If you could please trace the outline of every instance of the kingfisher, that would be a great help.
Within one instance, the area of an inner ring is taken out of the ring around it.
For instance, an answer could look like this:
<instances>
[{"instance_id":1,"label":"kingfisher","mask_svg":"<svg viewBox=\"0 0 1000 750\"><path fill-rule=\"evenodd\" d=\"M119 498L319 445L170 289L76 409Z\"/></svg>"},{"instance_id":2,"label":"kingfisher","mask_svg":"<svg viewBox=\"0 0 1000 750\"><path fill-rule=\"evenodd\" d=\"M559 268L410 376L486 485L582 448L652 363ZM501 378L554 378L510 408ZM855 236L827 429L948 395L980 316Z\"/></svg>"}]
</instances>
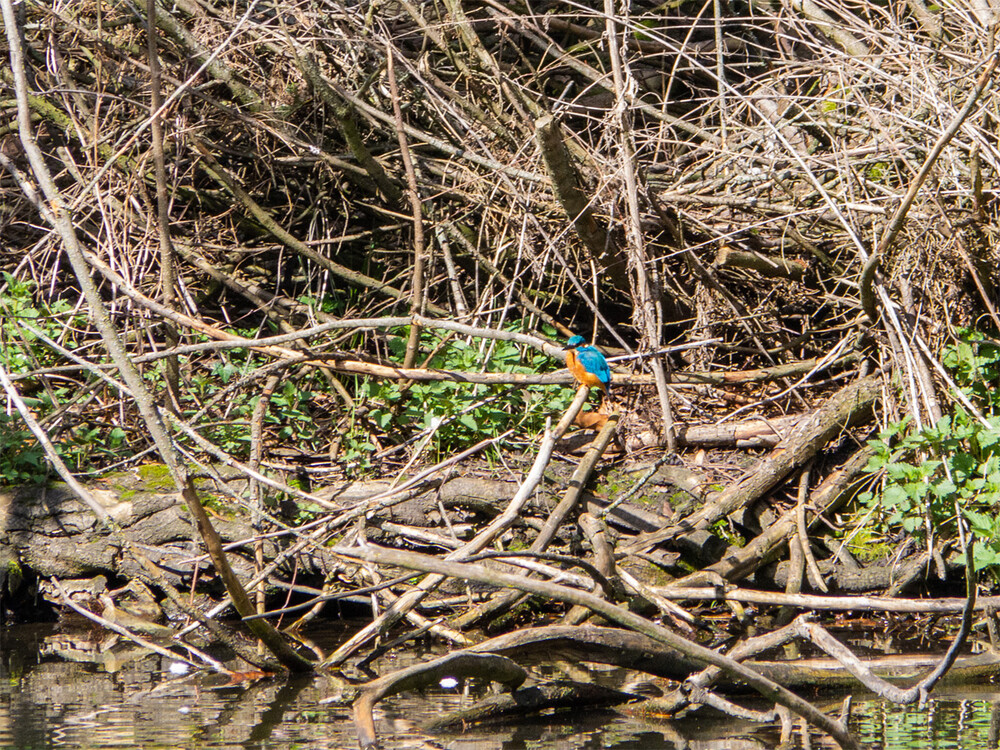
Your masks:
<instances>
[{"instance_id":1,"label":"kingfisher","mask_svg":"<svg viewBox=\"0 0 1000 750\"><path fill-rule=\"evenodd\" d=\"M581 385L600 388L602 395L606 397L611 381L611 374L609 366L603 354L595 346L587 345L585 337L575 335L570 338L563 349L567 350L566 364L576 381Z\"/></svg>"}]
</instances>

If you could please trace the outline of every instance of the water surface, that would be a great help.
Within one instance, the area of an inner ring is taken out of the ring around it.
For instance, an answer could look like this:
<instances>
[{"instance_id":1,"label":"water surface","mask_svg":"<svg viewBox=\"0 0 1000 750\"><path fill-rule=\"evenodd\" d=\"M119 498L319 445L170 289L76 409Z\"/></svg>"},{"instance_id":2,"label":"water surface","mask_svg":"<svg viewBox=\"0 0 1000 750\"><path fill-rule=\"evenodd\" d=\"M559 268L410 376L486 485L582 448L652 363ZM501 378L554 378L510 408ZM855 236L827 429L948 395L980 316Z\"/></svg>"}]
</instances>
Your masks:
<instances>
[{"instance_id":1,"label":"water surface","mask_svg":"<svg viewBox=\"0 0 1000 750\"><path fill-rule=\"evenodd\" d=\"M66 651L66 638L49 625L0 628L0 748L27 750L54 748L106 749L117 748L357 748L349 707L336 703L337 681L323 675L232 684L218 675L202 673L174 674L166 657L144 655L120 644L95 660L94 646L103 637L96 632L77 637L92 650ZM779 732L725 719L703 716L676 722L657 723L608 711L589 710L578 716L553 716L432 736L421 729L421 723L472 704L489 688L468 682L453 689L436 689L393 696L377 706L375 719L384 749L445 747L455 750L567 750L581 748L740 750L771 748L778 744ZM989 684L940 694L924 708L896 706L862 696L855 699L854 727L866 749L889 750L916 748L996 748L1000 718L1000 690ZM429 656L413 649L386 657L373 666L380 674ZM814 734L804 739L798 726L788 748L833 747L831 740ZM603 669L596 676L603 683L628 680L624 671ZM580 679L580 665L573 665L572 676ZM52 653L57 649L80 662Z\"/></svg>"}]
</instances>

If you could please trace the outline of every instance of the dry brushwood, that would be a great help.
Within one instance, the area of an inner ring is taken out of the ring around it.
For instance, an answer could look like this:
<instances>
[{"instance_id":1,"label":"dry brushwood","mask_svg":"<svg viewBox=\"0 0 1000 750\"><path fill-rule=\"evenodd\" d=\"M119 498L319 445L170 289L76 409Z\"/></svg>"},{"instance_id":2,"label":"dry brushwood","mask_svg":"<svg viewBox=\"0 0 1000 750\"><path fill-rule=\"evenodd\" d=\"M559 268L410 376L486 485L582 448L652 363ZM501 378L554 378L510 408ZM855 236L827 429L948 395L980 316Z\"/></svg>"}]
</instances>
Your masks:
<instances>
[{"instance_id":1,"label":"dry brushwood","mask_svg":"<svg viewBox=\"0 0 1000 750\"><path fill-rule=\"evenodd\" d=\"M0 98L0 376L8 408L0 417L0 474L10 484L58 472L69 488L0 492L0 590L27 597L29 576L56 577L46 595L62 607L72 578L87 592L99 577L144 577L180 610L182 585L202 593L218 575L227 597L188 615L225 638L216 618L231 605L273 656L262 665L302 671L376 658L369 642L406 620L400 644L426 633L463 647L476 641L473 622L501 629L530 613L580 624L597 613L618 623L617 638L649 637L725 670L852 746L843 725L721 653L694 644L617 605L629 595L694 638L701 609L691 600L822 609L842 604L801 589L911 591L928 576L974 578L956 558L953 527L936 529L929 511L917 542L905 534L882 559L860 564L839 539L859 491L878 480L866 472L878 423L938 424L958 405L982 425L990 419L941 361L960 329L1000 328L996 307L998 207L992 190L1000 157L990 113L998 107L993 15L971 0L946 5L752 2L747 13L719 2L707 21L701 5L470 2L249 6L194 3L64 7L4 1ZM571 402L560 339L581 333L604 349L615 371L610 409L585 411L586 388ZM297 626L331 613L330 601L373 609L372 619L330 654L309 655L271 623L294 612ZM664 706L698 702L762 721L778 715L736 707L711 672L692 678ZM373 684L359 715L363 743L375 743L369 704L401 683ZM574 685L532 698L538 707L584 697ZM918 612L901 599L856 598L859 607ZM163 484L135 490L130 482L152 465ZM795 620L780 637L821 635ZM574 472L561 464L590 449ZM205 555L182 548L196 535ZM107 472L99 487L79 477ZM620 693L586 697L614 704Z\"/></svg>"}]
</instances>

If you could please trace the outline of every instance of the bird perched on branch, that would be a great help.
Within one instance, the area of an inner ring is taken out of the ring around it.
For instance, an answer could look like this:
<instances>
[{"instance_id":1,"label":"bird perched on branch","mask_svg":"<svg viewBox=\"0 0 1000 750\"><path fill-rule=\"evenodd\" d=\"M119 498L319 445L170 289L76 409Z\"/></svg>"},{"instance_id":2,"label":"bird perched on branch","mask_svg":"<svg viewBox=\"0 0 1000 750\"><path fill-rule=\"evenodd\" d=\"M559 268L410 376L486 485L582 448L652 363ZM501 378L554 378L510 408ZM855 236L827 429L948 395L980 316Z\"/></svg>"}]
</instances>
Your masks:
<instances>
[{"instance_id":1,"label":"bird perched on branch","mask_svg":"<svg viewBox=\"0 0 1000 750\"><path fill-rule=\"evenodd\" d=\"M566 364L576 381L581 385L600 388L602 395L606 396L611 382L611 374L609 366L603 354L595 347L587 344L582 336L574 335L568 341L564 348L567 352Z\"/></svg>"}]
</instances>

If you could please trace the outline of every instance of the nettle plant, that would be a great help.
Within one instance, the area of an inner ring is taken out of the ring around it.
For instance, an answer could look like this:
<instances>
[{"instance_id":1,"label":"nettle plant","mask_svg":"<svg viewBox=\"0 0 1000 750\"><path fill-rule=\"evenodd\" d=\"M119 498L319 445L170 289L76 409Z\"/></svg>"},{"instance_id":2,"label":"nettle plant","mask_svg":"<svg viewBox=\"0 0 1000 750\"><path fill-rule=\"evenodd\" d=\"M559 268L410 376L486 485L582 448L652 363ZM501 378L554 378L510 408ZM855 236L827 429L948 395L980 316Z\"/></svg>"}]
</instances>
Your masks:
<instances>
[{"instance_id":1,"label":"nettle plant","mask_svg":"<svg viewBox=\"0 0 1000 750\"><path fill-rule=\"evenodd\" d=\"M406 387L395 381L369 379L359 383L359 395L364 403L368 422L389 435L405 427L407 432L434 429L433 444L439 453L463 448L489 437L494 437L510 429L535 434L544 427L545 419L566 409L572 397L572 391L550 386L495 386L445 381L414 383ZM422 335L421 350L436 352L427 366L433 369L531 374L551 370L555 363L546 355L513 342L498 340L482 347L459 338L446 338L442 332L426 331ZM406 344L405 331L401 330L388 340L393 360L402 363Z\"/></svg>"},{"instance_id":2,"label":"nettle plant","mask_svg":"<svg viewBox=\"0 0 1000 750\"><path fill-rule=\"evenodd\" d=\"M985 417L987 424L958 405L935 425L915 430L909 418L891 425L870 443L877 453L868 464L869 471L880 473L883 481L880 490L859 495L859 502L873 508L880 507L886 523L921 539L925 538L929 526L941 533L954 528L956 503L977 538L974 550L975 569L991 569L995 574L1000 573L1000 520L997 516L997 505L1000 500L1000 395L994 389L1000 370L1000 347L976 332L960 331L960 342L944 350L942 360L963 392Z\"/></svg>"}]
</instances>

